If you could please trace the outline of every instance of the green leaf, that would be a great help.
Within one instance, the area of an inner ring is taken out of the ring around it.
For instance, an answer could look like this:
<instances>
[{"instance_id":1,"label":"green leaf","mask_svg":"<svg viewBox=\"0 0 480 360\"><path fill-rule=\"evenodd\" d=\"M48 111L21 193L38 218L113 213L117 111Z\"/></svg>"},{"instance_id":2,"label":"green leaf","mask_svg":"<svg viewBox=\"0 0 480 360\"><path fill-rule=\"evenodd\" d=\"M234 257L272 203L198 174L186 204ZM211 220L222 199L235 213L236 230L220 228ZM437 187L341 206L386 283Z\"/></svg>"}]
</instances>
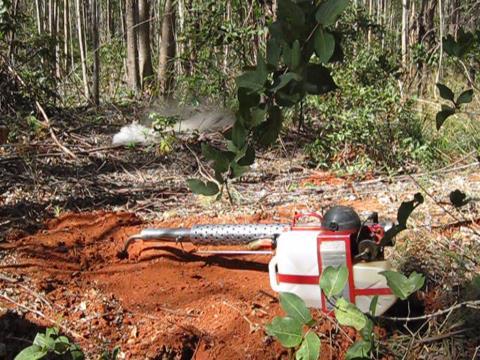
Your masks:
<instances>
[{"instance_id":1,"label":"green leaf","mask_svg":"<svg viewBox=\"0 0 480 360\"><path fill-rule=\"evenodd\" d=\"M69 339L64 336L62 336L56 339L53 347L53 351L57 354L60 355L65 354L70 347L71 345Z\"/></svg>"},{"instance_id":2,"label":"green leaf","mask_svg":"<svg viewBox=\"0 0 480 360\"><path fill-rule=\"evenodd\" d=\"M291 58L289 63L289 67L293 70L297 70L299 67L301 63L301 58L302 58L300 42L297 40L295 40L292 46L291 53L290 51Z\"/></svg>"},{"instance_id":3,"label":"green leaf","mask_svg":"<svg viewBox=\"0 0 480 360\"><path fill-rule=\"evenodd\" d=\"M371 342L363 340L359 340L354 343L348 350L345 356L345 360L351 360L370 359L370 354L372 346Z\"/></svg>"},{"instance_id":4,"label":"green leaf","mask_svg":"<svg viewBox=\"0 0 480 360\"><path fill-rule=\"evenodd\" d=\"M321 4L316 13L316 21L326 27L327 26L334 24L337 19L343 11L349 4L349 0L326 0Z\"/></svg>"},{"instance_id":5,"label":"green leaf","mask_svg":"<svg viewBox=\"0 0 480 360\"><path fill-rule=\"evenodd\" d=\"M335 38L330 32L326 31L320 26L315 33L314 43L315 52L321 63L328 63L332 56L334 52L335 48Z\"/></svg>"},{"instance_id":6,"label":"green leaf","mask_svg":"<svg viewBox=\"0 0 480 360\"><path fill-rule=\"evenodd\" d=\"M365 326L360 332L361 335L364 340L366 340L370 341L373 339L374 333L373 331L374 327L373 321L369 318L367 316L367 321Z\"/></svg>"},{"instance_id":7,"label":"green leaf","mask_svg":"<svg viewBox=\"0 0 480 360\"><path fill-rule=\"evenodd\" d=\"M278 0L278 16L279 20L284 21L292 25L297 28L301 28L305 22L305 15L301 8L291 0Z\"/></svg>"},{"instance_id":8,"label":"green leaf","mask_svg":"<svg viewBox=\"0 0 480 360\"><path fill-rule=\"evenodd\" d=\"M48 350L41 347L41 346L36 345L32 345L24 349L18 354L15 356L14 360L35 360L44 358L48 353Z\"/></svg>"},{"instance_id":9,"label":"green leaf","mask_svg":"<svg viewBox=\"0 0 480 360\"><path fill-rule=\"evenodd\" d=\"M421 193L415 193L413 201L403 202L399 208L397 214L397 224L385 232L384 236L381 241L381 246L391 245L394 237L402 231L407 228L407 221L413 211L420 205L425 201Z\"/></svg>"},{"instance_id":10,"label":"green leaf","mask_svg":"<svg viewBox=\"0 0 480 360\"><path fill-rule=\"evenodd\" d=\"M54 345L54 339L49 336L45 335L47 334L37 333L36 337L34 339L33 344L36 345L37 345L48 350L52 350Z\"/></svg>"},{"instance_id":11,"label":"green leaf","mask_svg":"<svg viewBox=\"0 0 480 360\"><path fill-rule=\"evenodd\" d=\"M267 42L267 46L266 59L267 63L274 66L275 67L277 66L281 56L282 50L280 43L277 39L273 38L270 38Z\"/></svg>"},{"instance_id":12,"label":"green leaf","mask_svg":"<svg viewBox=\"0 0 480 360\"><path fill-rule=\"evenodd\" d=\"M230 164L231 172L231 177L233 178L237 178L243 175L243 174L249 170L249 166L242 166L237 163L235 161Z\"/></svg>"},{"instance_id":13,"label":"green leaf","mask_svg":"<svg viewBox=\"0 0 480 360\"><path fill-rule=\"evenodd\" d=\"M261 77L256 71L248 71L236 78L236 81L238 88L243 88L251 90L249 93L258 93L263 91L264 85L266 78Z\"/></svg>"},{"instance_id":14,"label":"green leaf","mask_svg":"<svg viewBox=\"0 0 480 360\"><path fill-rule=\"evenodd\" d=\"M442 105L442 110L437 113L436 118L436 127L438 131L442 126L448 117L449 117L454 114L455 114L455 109L447 106Z\"/></svg>"},{"instance_id":15,"label":"green leaf","mask_svg":"<svg viewBox=\"0 0 480 360\"><path fill-rule=\"evenodd\" d=\"M436 84L436 85L439 91L441 97L446 100L450 100L450 101L454 102L454 94L450 88L443 84L439 83Z\"/></svg>"},{"instance_id":16,"label":"green leaf","mask_svg":"<svg viewBox=\"0 0 480 360\"><path fill-rule=\"evenodd\" d=\"M250 146L248 146L243 157L238 160L238 165L245 166L249 166L253 164L255 160L255 151L254 147Z\"/></svg>"},{"instance_id":17,"label":"green leaf","mask_svg":"<svg viewBox=\"0 0 480 360\"><path fill-rule=\"evenodd\" d=\"M279 297L280 303L282 308L290 317L295 319L306 325L311 324L312 320L313 320L311 314L309 310L306 306L304 300L295 294L286 292L282 292Z\"/></svg>"},{"instance_id":18,"label":"green leaf","mask_svg":"<svg viewBox=\"0 0 480 360\"><path fill-rule=\"evenodd\" d=\"M374 317L375 315L378 302L378 295L375 295L372 300L369 307L369 311L371 315L372 316Z\"/></svg>"},{"instance_id":19,"label":"green leaf","mask_svg":"<svg viewBox=\"0 0 480 360\"><path fill-rule=\"evenodd\" d=\"M301 343L302 339L302 323L295 319L288 317L283 318L276 316L270 324L266 325L266 331L269 336L272 336L277 338L283 346L288 348L297 346Z\"/></svg>"},{"instance_id":20,"label":"green leaf","mask_svg":"<svg viewBox=\"0 0 480 360\"><path fill-rule=\"evenodd\" d=\"M187 184L190 189L190 190L196 194L200 194L206 196L211 196L216 195L219 191L218 185L216 183L209 181L206 183L198 179L187 179Z\"/></svg>"},{"instance_id":21,"label":"green leaf","mask_svg":"<svg viewBox=\"0 0 480 360\"><path fill-rule=\"evenodd\" d=\"M415 272L411 273L408 278L404 275L398 272L392 271L384 271L379 273L384 276L387 280L387 284L395 295L402 300L406 300L410 295L421 288L424 284L425 280L424 276Z\"/></svg>"},{"instance_id":22,"label":"green leaf","mask_svg":"<svg viewBox=\"0 0 480 360\"><path fill-rule=\"evenodd\" d=\"M463 192L457 189L456 189L449 194L449 198L452 205L458 208L463 206L469 203L470 199L467 199L467 195Z\"/></svg>"},{"instance_id":23,"label":"green leaf","mask_svg":"<svg viewBox=\"0 0 480 360\"><path fill-rule=\"evenodd\" d=\"M242 148L245 144L247 134L247 130L245 128L239 120L237 120L234 124L232 132L232 141L235 145L238 148Z\"/></svg>"},{"instance_id":24,"label":"green leaf","mask_svg":"<svg viewBox=\"0 0 480 360\"><path fill-rule=\"evenodd\" d=\"M296 360L316 360L320 357L321 342L317 334L310 330L306 335L300 347L295 355Z\"/></svg>"},{"instance_id":25,"label":"green leaf","mask_svg":"<svg viewBox=\"0 0 480 360\"><path fill-rule=\"evenodd\" d=\"M270 145L276 141L280 133L282 126L282 113L279 107L274 106L269 109L269 115L267 121L263 123L257 128L256 132L258 137L258 141L263 145Z\"/></svg>"},{"instance_id":26,"label":"green leaf","mask_svg":"<svg viewBox=\"0 0 480 360\"><path fill-rule=\"evenodd\" d=\"M260 95L257 93L251 93L248 89L241 87L243 88L239 88L237 92L237 96L241 110L249 109L250 108L258 105L260 101Z\"/></svg>"},{"instance_id":27,"label":"green leaf","mask_svg":"<svg viewBox=\"0 0 480 360\"><path fill-rule=\"evenodd\" d=\"M266 110L264 109L258 108L254 108L251 114L251 124L249 124L253 127L256 127L265 121Z\"/></svg>"},{"instance_id":28,"label":"green leaf","mask_svg":"<svg viewBox=\"0 0 480 360\"><path fill-rule=\"evenodd\" d=\"M328 298L339 295L343 290L347 282L348 278L348 270L346 266L341 265L336 268L329 266L322 271L320 282L320 287Z\"/></svg>"},{"instance_id":29,"label":"green leaf","mask_svg":"<svg viewBox=\"0 0 480 360\"><path fill-rule=\"evenodd\" d=\"M456 103L457 107L458 106L462 104L470 103L472 101L473 97L473 90L471 89L470 89L463 91L458 97Z\"/></svg>"},{"instance_id":30,"label":"green leaf","mask_svg":"<svg viewBox=\"0 0 480 360\"><path fill-rule=\"evenodd\" d=\"M288 85L291 81L301 81L302 77L301 76L297 74L292 72L287 72L289 73L284 74L277 78L273 85L274 86L270 89L274 92L275 92L283 88Z\"/></svg>"},{"instance_id":31,"label":"green leaf","mask_svg":"<svg viewBox=\"0 0 480 360\"><path fill-rule=\"evenodd\" d=\"M363 329L367 324L368 318L354 305L343 298L339 298L335 305L335 316L340 325L349 326L354 328L359 331Z\"/></svg>"},{"instance_id":32,"label":"green leaf","mask_svg":"<svg viewBox=\"0 0 480 360\"><path fill-rule=\"evenodd\" d=\"M324 94L331 91L335 90L337 87L328 69L322 65L318 64L308 64L304 71L303 77L305 80L304 85L304 89L308 94L317 95Z\"/></svg>"},{"instance_id":33,"label":"green leaf","mask_svg":"<svg viewBox=\"0 0 480 360\"><path fill-rule=\"evenodd\" d=\"M74 344L73 344L70 349L70 355L72 358L72 360L84 360L85 357L81 349L78 345Z\"/></svg>"}]
</instances>

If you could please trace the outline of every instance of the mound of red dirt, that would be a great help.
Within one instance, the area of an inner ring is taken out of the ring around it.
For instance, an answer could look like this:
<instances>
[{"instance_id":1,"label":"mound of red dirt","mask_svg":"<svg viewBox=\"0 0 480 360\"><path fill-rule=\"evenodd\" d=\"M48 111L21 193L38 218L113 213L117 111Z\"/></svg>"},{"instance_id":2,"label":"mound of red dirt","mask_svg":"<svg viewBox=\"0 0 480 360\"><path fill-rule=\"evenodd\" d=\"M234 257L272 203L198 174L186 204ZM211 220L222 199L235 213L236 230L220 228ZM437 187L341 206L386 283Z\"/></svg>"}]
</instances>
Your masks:
<instances>
[{"instance_id":1,"label":"mound of red dirt","mask_svg":"<svg viewBox=\"0 0 480 360\"><path fill-rule=\"evenodd\" d=\"M132 213L97 213L70 214L48 221L43 230L34 235L11 240L0 247L6 253L3 269L13 276L23 275L36 292L46 294L44 303L37 306L45 316L43 320L32 314L26 315L38 325L51 326L48 320L62 319L63 328L87 353L98 354L101 349L119 346L127 359L270 359L288 357L288 352L264 333L264 326L276 315L281 314L275 292L270 290L267 265L270 257L258 255L245 257L203 256L195 253L192 245L163 245L152 248L138 243L132 247L129 259L121 259L117 256L127 238L142 229L142 221ZM350 342L343 333L326 321L319 323L323 334L322 359L341 359ZM161 226L189 226L200 223L250 222L269 221L258 217L204 219L206 218L173 219L154 225ZM25 292L23 300L35 298L35 294ZM355 333L348 334L355 340Z\"/></svg>"}]
</instances>

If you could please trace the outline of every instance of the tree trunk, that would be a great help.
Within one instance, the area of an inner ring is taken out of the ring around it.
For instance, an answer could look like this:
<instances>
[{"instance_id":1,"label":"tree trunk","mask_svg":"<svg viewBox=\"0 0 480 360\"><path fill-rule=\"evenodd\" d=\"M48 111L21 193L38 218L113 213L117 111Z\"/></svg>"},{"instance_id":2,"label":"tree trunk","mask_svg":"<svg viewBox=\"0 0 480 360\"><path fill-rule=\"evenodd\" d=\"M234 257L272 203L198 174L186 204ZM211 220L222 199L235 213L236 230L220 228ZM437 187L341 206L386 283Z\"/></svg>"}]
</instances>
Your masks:
<instances>
[{"instance_id":1,"label":"tree trunk","mask_svg":"<svg viewBox=\"0 0 480 360\"><path fill-rule=\"evenodd\" d=\"M125 10L126 24L127 46L127 75L128 83L131 89L137 94L140 88L139 71L137 52L137 35L135 19L136 17L136 0L126 0L126 6Z\"/></svg>"},{"instance_id":2,"label":"tree trunk","mask_svg":"<svg viewBox=\"0 0 480 360\"><path fill-rule=\"evenodd\" d=\"M173 6L173 0L165 0L165 4L164 9L162 25L162 32L159 57L159 66L158 75L160 94L164 97L169 97L172 95L174 79L173 69L176 45L175 42L175 10Z\"/></svg>"},{"instance_id":3,"label":"tree trunk","mask_svg":"<svg viewBox=\"0 0 480 360\"><path fill-rule=\"evenodd\" d=\"M150 37L150 0L138 0L138 11L139 15L138 38L139 67L140 77L142 88L148 82L152 80L153 73L153 69L151 56Z\"/></svg>"},{"instance_id":4,"label":"tree trunk","mask_svg":"<svg viewBox=\"0 0 480 360\"><path fill-rule=\"evenodd\" d=\"M37 25L37 30L39 35L43 33L44 27L43 29L42 8L41 0L35 0L36 9Z\"/></svg>"},{"instance_id":5,"label":"tree trunk","mask_svg":"<svg viewBox=\"0 0 480 360\"><path fill-rule=\"evenodd\" d=\"M68 72L69 68L70 53L69 49L70 39L71 34L70 33L70 5L69 0L64 0L63 26L64 36L64 66L65 72Z\"/></svg>"},{"instance_id":6,"label":"tree trunk","mask_svg":"<svg viewBox=\"0 0 480 360\"><path fill-rule=\"evenodd\" d=\"M93 49L94 53L93 72L92 97L95 106L98 106L100 102L99 86L100 80L100 70L99 47L99 23L98 4L97 0L92 0L92 27L93 31L92 36Z\"/></svg>"},{"instance_id":7,"label":"tree trunk","mask_svg":"<svg viewBox=\"0 0 480 360\"><path fill-rule=\"evenodd\" d=\"M77 19L78 37L80 53L81 60L82 74L84 86L84 93L86 98L90 100L90 95L88 83L87 69L86 58L86 53L84 37L84 33L82 17L82 7L81 0L76 0L76 13Z\"/></svg>"},{"instance_id":8,"label":"tree trunk","mask_svg":"<svg viewBox=\"0 0 480 360\"><path fill-rule=\"evenodd\" d=\"M409 33L408 35L409 26L408 22L409 16L409 0L402 0L402 22L401 41L401 45L402 63L405 69L407 67L408 63L408 43Z\"/></svg>"},{"instance_id":9,"label":"tree trunk","mask_svg":"<svg viewBox=\"0 0 480 360\"><path fill-rule=\"evenodd\" d=\"M112 4L112 0L107 0L106 9L107 37L109 41L113 38L114 30L113 13Z\"/></svg>"}]
</instances>

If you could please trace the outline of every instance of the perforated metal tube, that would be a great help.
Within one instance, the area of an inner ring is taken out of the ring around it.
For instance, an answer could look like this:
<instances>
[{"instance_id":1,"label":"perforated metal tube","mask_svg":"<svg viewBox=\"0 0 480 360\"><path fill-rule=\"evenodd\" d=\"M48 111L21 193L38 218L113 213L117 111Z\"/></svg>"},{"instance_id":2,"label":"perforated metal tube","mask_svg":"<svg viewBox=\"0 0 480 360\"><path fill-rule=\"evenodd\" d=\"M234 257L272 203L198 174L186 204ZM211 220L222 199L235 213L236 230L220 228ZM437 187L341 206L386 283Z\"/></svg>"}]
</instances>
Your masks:
<instances>
[{"instance_id":1,"label":"perforated metal tube","mask_svg":"<svg viewBox=\"0 0 480 360\"><path fill-rule=\"evenodd\" d=\"M192 227L190 234L190 241L195 244L202 245L233 245L246 244L255 240L265 238L271 238L285 231L285 228L289 225L283 224L227 224L223 225L200 225Z\"/></svg>"},{"instance_id":2,"label":"perforated metal tube","mask_svg":"<svg viewBox=\"0 0 480 360\"><path fill-rule=\"evenodd\" d=\"M155 239L169 241L189 241L196 245L232 245L247 244L252 241L264 238L271 238L283 232L289 226L286 224L248 224L244 225L238 224L224 224L220 225L199 225L195 226L190 229L184 228L171 228L145 229L138 235L133 236L132 239L153 240Z\"/></svg>"}]
</instances>

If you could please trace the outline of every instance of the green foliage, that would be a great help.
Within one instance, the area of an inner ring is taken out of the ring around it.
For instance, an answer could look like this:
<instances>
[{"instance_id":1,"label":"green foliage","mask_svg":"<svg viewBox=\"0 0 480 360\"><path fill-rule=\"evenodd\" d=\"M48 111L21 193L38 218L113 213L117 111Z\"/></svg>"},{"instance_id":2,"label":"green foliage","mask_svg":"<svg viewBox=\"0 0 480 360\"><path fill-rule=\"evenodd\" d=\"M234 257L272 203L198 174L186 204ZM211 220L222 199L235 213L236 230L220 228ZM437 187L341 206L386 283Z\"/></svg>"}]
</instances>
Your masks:
<instances>
[{"instance_id":1,"label":"green foliage","mask_svg":"<svg viewBox=\"0 0 480 360\"><path fill-rule=\"evenodd\" d=\"M218 185L214 182L210 181L206 182L206 183L200 180L196 179L188 179L187 182L188 187L194 192L194 193L199 194L206 196L211 196L217 194L219 191Z\"/></svg>"},{"instance_id":2,"label":"green foliage","mask_svg":"<svg viewBox=\"0 0 480 360\"><path fill-rule=\"evenodd\" d=\"M348 173L366 172L372 170L406 167L418 162L430 163L434 156L434 149L424 136L421 121L416 114L414 102L403 100L398 87L394 57L372 44L372 49L358 48L356 53L345 53L345 62L340 65L334 65L334 79L340 91L322 96L322 98L308 97L304 108L307 125L312 129L308 132L316 137L313 141L305 145L305 152L313 165Z\"/></svg>"},{"instance_id":3,"label":"green foliage","mask_svg":"<svg viewBox=\"0 0 480 360\"><path fill-rule=\"evenodd\" d=\"M217 149L218 156L212 160L215 179L222 185L230 178L238 178L248 170L248 165L240 165L239 160L245 157L248 148L253 148L259 145L268 146L274 143L281 132L283 121L282 110L300 103L307 94L318 95L330 92L337 88L329 69L318 63L318 61L325 63L332 59L336 45L335 37L325 29L333 24L347 5L348 1L327 0L319 4L315 1L303 1L298 3L290 0L279 0L277 18L269 27L269 38L265 56L258 54L256 66L237 77L236 81L239 104L236 122L229 140L234 146L227 142L229 152ZM250 150L248 163L252 163L255 155ZM204 191L204 187L197 186L196 189ZM315 52L318 58L311 58Z\"/></svg>"},{"instance_id":4,"label":"green foliage","mask_svg":"<svg viewBox=\"0 0 480 360\"><path fill-rule=\"evenodd\" d=\"M358 340L349 348L346 354L345 359L346 360L370 359L370 354L372 347L372 345L370 341L362 340Z\"/></svg>"},{"instance_id":5,"label":"green foliage","mask_svg":"<svg viewBox=\"0 0 480 360\"><path fill-rule=\"evenodd\" d=\"M473 90L471 89L466 90L459 94L456 100L453 91L447 86L440 83L436 83L437 87L439 90L440 95L443 99L447 100L453 104L453 106L449 106L442 104L441 109L436 116L436 125L438 131L442 126L447 118L455 114L460 109L461 105L470 103L473 98Z\"/></svg>"},{"instance_id":6,"label":"green foliage","mask_svg":"<svg viewBox=\"0 0 480 360\"><path fill-rule=\"evenodd\" d=\"M423 287L425 280L424 276L415 272L411 273L408 278L404 275L400 273L393 271L384 271L380 273L387 279L387 285L391 288L393 293L402 300L406 300L411 294Z\"/></svg>"},{"instance_id":7,"label":"green foliage","mask_svg":"<svg viewBox=\"0 0 480 360\"><path fill-rule=\"evenodd\" d=\"M104 351L100 357L100 360L115 360L117 359L120 352L120 348L121 347L117 346L111 351L107 350Z\"/></svg>"},{"instance_id":8,"label":"green foliage","mask_svg":"<svg viewBox=\"0 0 480 360\"><path fill-rule=\"evenodd\" d=\"M35 360L45 358L48 354L67 355L73 360L84 360L84 355L78 345L71 343L68 338L59 334L59 330L56 328L48 328L44 334L38 333L35 338L32 345L26 348L16 355L15 360Z\"/></svg>"},{"instance_id":9,"label":"green foliage","mask_svg":"<svg viewBox=\"0 0 480 360\"><path fill-rule=\"evenodd\" d=\"M424 199L421 193L416 193L413 200L409 201L402 202L402 203L397 212L397 223L393 227L386 231L382 240L382 244L387 244L392 242L394 237L401 232L407 228L407 221L415 209L423 203Z\"/></svg>"},{"instance_id":10,"label":"green foliage","mask_svg":"<svg viewBox=\"0 0 480 360\"><path fill-rule=\"evenodd\" d=\"M343 298L339 298L336 302L335 307L335 316L339 324L352 327L359 331L363 329L367 324L368 318L353 304L349 302Z\"/></svg>"},{"instance_id":11,"label":"green foliage","mask_svg":"<svg viewBox=\"0 0 480 360\"><path fill-rule=\"evenodd\" d=\"M329 266L323 270L321 275L320 282L320 286L324 293L327 298L341 294L348 280L348 270L346 266L343 265L336 268Z\"/></svg>"},{"instance_id":12,"label":"green foliage","mask_svg":"<svg viewBox=\"0 0 480 360\"><path fill-rule=\"evenodd\" d=\"M287 316L285 317L278 317L278 316L273 319L271 323L266 326L266 331L268 335L272 336L277 338L283 346L289 348L298 346L302 341L302 323L295 319Z\"/></svg>"},{"instance_id":13,"label":"green foliage","mask_svg":"<svg viewBox=\"0 0 480 360\"><path fill-rule=\"evenodd\" d=\"M321 344L320 340L318 336L314 331L309 331L305 336L298 350L295 355L296 360L317 360L320 355Z\"/></svg>"},{"instance_id":14,"label":"green foliage","mask_svg":"<svg viewBox=\"0 0 480 360\"><path fill-rule=\"evenodd\" d=\"M310 325L312 321L312 317L309 311L304 302L301 298L294 294L290 293L280 293L280 303L283 310L292 318L297 320L303 324Z\"/></svg>"}]
</instances>

